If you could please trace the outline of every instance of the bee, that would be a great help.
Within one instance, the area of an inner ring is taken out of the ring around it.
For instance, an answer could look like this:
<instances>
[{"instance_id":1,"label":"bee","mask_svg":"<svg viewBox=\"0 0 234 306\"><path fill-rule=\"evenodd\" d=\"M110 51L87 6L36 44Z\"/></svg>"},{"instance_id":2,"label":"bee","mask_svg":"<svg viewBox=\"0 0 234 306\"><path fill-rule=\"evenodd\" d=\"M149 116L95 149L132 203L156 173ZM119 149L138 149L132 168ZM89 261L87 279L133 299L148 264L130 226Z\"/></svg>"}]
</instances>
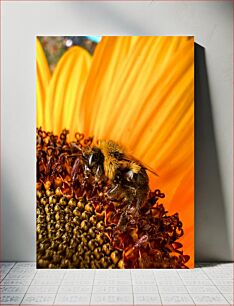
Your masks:
<instances>
[{"instance_id":1,"label":"bee","mask_svg":"<svg viewBox=\"0 0 234 306\"><path fill-rule=\"evenodd\" d=\"M97 146L92 147L89 151L84 154L85 166L87 171L89 171L99 179L103 175L108 178L110 182L110 186L106 194L108 198L115 202L117 206L128 204L129 208L134 202L137 212L144 203L149 193L149 179L146 171L148 170L157 175L153 170L145 166L139 161L127 153L123 147L117 143L111 140L99 140Z\"/></svg>"}]
</instances>

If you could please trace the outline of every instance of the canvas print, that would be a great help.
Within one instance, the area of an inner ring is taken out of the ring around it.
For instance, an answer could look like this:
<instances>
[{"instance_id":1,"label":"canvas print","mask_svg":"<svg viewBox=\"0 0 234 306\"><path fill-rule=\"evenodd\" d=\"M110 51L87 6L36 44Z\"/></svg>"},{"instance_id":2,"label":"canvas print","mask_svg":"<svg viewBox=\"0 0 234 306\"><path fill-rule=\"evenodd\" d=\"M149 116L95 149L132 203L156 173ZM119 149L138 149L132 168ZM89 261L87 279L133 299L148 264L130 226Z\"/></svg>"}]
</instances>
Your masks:
<instances>
[{"instance_id":1,"label":"canvas print","mask_svg":"<svg viewBox=\"0 0 234 306\"><path fill-rule=\"evenodd\" d=\"M38 268L125 269L170 268L192 268L194 264L194 38L185 36L102 36L65 36L57 37L37 36L36 41L36 105L37 111L36 150L37 169L36 198L36 247Z\"/></svg>"}]
</instances>

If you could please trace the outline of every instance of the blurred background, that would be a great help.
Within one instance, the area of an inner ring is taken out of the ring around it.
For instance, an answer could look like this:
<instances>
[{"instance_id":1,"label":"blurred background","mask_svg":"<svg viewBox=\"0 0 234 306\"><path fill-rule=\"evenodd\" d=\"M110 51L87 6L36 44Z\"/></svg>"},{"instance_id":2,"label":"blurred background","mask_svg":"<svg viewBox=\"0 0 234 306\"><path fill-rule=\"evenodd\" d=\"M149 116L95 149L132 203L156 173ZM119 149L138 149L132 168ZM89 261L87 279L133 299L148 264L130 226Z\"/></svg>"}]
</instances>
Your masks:
<instances>
[{"instance_id":1,"label":"blurred background","mask_svg":"<svg viewBox=\"0 0 234 306\"><path fill-rule=\"evenodd\" d=\"M79 46L87 50L91 55L93 54L97 44L101 39L101 36L38 36L39 39L42 45L49 65L51 72L54 70L57 63L60 58L64 53L66 50L73 46Z\"/></svg>"}]
</instances>

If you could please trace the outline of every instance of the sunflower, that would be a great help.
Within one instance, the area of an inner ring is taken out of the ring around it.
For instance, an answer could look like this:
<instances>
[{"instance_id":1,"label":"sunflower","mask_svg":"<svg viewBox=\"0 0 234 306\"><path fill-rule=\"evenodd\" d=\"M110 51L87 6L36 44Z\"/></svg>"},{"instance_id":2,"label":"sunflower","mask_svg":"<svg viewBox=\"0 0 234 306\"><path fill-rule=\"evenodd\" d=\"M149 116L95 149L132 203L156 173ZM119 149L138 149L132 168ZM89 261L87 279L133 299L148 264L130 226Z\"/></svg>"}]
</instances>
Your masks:
<instances>
[{"instance_id":1,"label":"sunflower","mask_svg":"<svg viewBox=\"0 0 234 306\"><path fill-rule=\"evenodd\" d=\"M194 40L190 37L125 37L103 37L92 56L85 50L77 46L72 47L64 53L51 76L43 49L37 38L36 42L37 81L36 86L37 112L37 261L39 267L124 268L173 268L194 267L194 214L193 210L194 204ZM150 190L139 214L127 218L127 213L123 203L117 205L106 196L110 187L110 181L104 174L98 181L93 171L87 175L82 164L83 156L96 153L92 150L100 140L111 141L125 148L140 164L156 171L158 176L147 170ZM125 217L124 230L119 228L120 221Z\"/></svg>"}]
</instances>

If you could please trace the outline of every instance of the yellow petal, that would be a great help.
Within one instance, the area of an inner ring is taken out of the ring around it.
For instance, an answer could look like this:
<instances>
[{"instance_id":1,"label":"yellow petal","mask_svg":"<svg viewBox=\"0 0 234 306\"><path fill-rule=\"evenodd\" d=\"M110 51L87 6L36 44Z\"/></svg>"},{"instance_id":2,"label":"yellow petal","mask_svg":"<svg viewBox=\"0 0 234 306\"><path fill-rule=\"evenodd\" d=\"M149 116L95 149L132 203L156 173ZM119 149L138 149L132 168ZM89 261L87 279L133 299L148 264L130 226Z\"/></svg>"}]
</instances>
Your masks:
<instances>
[{"instance_id":1,"label":"yellow petal","mask_svg":"<svg viewBox=\"0 0 234 306\"><path fill-rule=\"evenodd\" d=\"M82 105L81 112L85 117L84 124L85 122L85 132L88 136L92 135L99 136L99 129L104 125L104 121L100 123L99 118L101 120L107 118L110 114L111 108L116 101L112 100L113 104L108 102L112 95L113 92L115 96L115 87L116 77L123 68L127 60L127 55L130 54L138 39L137 35L129 37L125 36L126 37L103 37L101 41L96 48L90 73L85 90Z\"/></svg>"},{"instance_id":2,"label":"yellow petal","mask_svg":"<svg viewBox=\"0 0 234 306\"><path fill-rule=\"evenodd\" d=\"M57 134L61 132L61 130L65 128L70 130L70 135L73 136L76 131L83 131L83 117L80 111L80 106L82 98L84 86L86 82L89 73L91 62L91 57L89 53L82 48L76 46L69 49L62 57L59 61L55 69L50 83L48 88L46 100L46 126L47 130L50 130Z\"/></svg>"},{"instance_id":3,"label":"yellow petal","mask_svg":"<svg viewBox=\"0 0 234 306\"><path fill-rule=\"evenodd\" d=\"M36 73L37 71L36 80L36 98L37 120L37 126L40 127L40 126L44 128L44 112L45 102L46 90L50 80L51 76L51 75L47 61L42 47L40 42L38 38L36 38Z\"/></svg>"}]
</instances>

